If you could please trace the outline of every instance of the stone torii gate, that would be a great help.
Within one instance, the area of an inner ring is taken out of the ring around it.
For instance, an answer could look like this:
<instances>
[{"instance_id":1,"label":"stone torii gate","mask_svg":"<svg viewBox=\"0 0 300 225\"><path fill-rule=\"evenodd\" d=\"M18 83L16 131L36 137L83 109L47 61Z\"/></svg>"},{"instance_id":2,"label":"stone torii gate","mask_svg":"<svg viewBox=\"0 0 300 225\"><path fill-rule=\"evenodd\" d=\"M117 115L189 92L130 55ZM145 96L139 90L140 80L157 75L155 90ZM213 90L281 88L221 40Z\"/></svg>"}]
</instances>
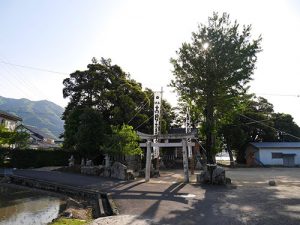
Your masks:
<instances>
[{"instance_id":1,"label":"stone torii gate","mask_svg":"<svg viewBox=\"0 0 300 225\"><path fill-rule=\"evenodd\" d=\"M145 147L147 148L146 157L145 180L146 182L150 180L151 155L151 148L156 147L182 147L183 158L184 180L185 184L189 182L188 158L187 151L187 147L190 146L195 146L195 143L191 142L187 142L187 139L193 139L197 138L195 133L175 134L165 134L155 135L145 134L140 132L136 132L142 140L146 140L146 143L140 143L140 147ZM166 143L154 143L153 140L155 139L164 140L168 140L168 142ZM176 140L180 139L183 141L179 142L169 142L169 140Z\"/></svg>"}]
</instances>

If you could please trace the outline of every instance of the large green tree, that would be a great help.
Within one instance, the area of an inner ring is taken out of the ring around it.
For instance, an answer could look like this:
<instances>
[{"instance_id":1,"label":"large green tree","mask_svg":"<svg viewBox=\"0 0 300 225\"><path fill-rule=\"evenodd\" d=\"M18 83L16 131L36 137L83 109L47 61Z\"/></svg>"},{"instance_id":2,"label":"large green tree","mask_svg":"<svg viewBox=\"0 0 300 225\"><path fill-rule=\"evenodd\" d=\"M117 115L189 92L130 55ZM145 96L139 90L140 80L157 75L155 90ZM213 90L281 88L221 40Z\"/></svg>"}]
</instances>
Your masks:
<instances>
[{"instance_id":1,"label":"large green tree","mask_svg":"<svg viewBox=\"0 0 300 225\"><path fill-rule=\"evenodd\" d=\"M84 71L76 71L63 81L64 86L63 93L64 98L69 98L69 102L63 115L65 122L64 145L67 148L75 148L84 153L90 155L97 152L96 149L100 150L101 145L103 145L105 141L104 135L111 135L111 126L128 123L134 115L135 119L131 121L131 124L136 125L143 122L144 118L141 114L135 115L141 102L150 102L147 95L143 92L141 84L130 78L129 74L125 73L118 65L111 64L111 60L102 58L100 61L93 59L91 64L87 65L88 69Z\"/></svg>"},{"instance_id":2,"label":"large green tree","mask_svg":"<svg viewBox=\"0 0 300 225\"><path fill-rule=\"evenodd\" d=\"M115 125L126 123L133 117L139 107L140 103L149 101L146 94L143 92L141 84L130 78L130 75L126 73L117 65L112 65L111 60L102 58L99 62L95 59L93 59L92 63L88 65L88 69L84 71L76 71L63 81L64 86L63 93L64 98L69 98L69 102L63 115L65 120L70 111L80 106L91 107L101 112L105 121L106 121L110 124ZM143 118L140 118L140 115L137 115L133 123L139 124Z\"/></svg>"},{"instance_id":3,"label":"large green tree","mask_svg":"<svg viewBox=\"0 0 300 225\"><path fill-rule=\"evenodd\" d=\"M69 148L77 149L85 154L95 153L96 149L100 150L102 146L107 146L106 140L110 139L103 136L109 137L117 134L113 132L114 128L123 124L132 126L133 128L143 132L153 133L153 91L149 89L143 90L142 85L134 80L117 65L113 65L109 59L102 59L99 61L93 59L91 64L87 65L87 70L74 72L68 78L63 81L64 86L63 93L64 98L69 98L69 102L63 115L65 122L64 143L64 147ZM171 106L165 101L163 101L164 112L162 116L162 131L166 133L174 117ZM99 132L101 135L94 135ZM97 128L101 126L101 131Z\"/></svg>"},{"instance_id":4,"label":"large green tree","mask_svg":"<svg viewBox=\"0 0 300 225\"><path fill-rule=\"evenodd\" d=\"M222 136L223 141L228 151L232 150L237 155L237 161L241 163L245 161L245 149L249 142L259 142L263 141L265 142L276 141L274 142L283 141L299 141L300 133L300 128L294 121L292 115L281 113L275 113L272 104L268 102L265 98L253 96L251 99L247 100L242 112L235 114L229 123L224 124L219 131L219 135Z\"/></svg>"},{"instance_id":5,"label":"large green tree","mask_svg":"<svg viewBox=\"0 0 300 225\"><path fill-rule=\"evenodd\" d=\"M231 120L227 121L223 123L218 132L219 136L221 136L223 141L226 146L227 150L231 153L231 149L235 153L239 162L244 162L244 152L246 145L250 142L271 141L276 139L276 131L272 128L274 124L272 117L273 112L273 105L266 100L265 98L252 96L251 95L246 97L242 103L242 108L239 112L232 115Z\"/></svg>"},{"instance_id":6,"label":"large green tree","mask_svg":"<svg viewBox=\"0 0 300 225\"><path fill-rule=\"evenodd\" d=\"M272 119L274 123L274 128L278 129L277 130L277 134L276 139L279 141L300 141L300 127L295 123L293 118L291 115L283 113L276 113L272 114Z\"/></svg>"},{"instance_id":7,"label":"large green tree","mask_svg":"<svg viewBox=\"0 0 300 225\"><path fill-rule=\"evenodd\" d=\"M192 34L192 41L189 43L183 43L177 54L176 58L170 59L174 67L173 73L175 77L170 84L176 89L180 95L182 100L196 106L200 116L204 117L204 125L205 145L207 149L209 162L213 162L212 153L216 148L216 137L219 126L224 117L229 117L235 111L239 110L240 99L245 93L247 89L247 84L251 79L257 58L256 54L261 51L260 43L262 38L254 39L251 38L251 26L245 26L241 27L237 22L231 22L229 15L224 12L221 16L215 13L208 20L208 25L202 24L198 26L198 31Z\"/></svg>"},{"instance_id":8,"label":"large green tree","mask_svg":"<svg viewBox=\"0 0 300 225\"><path fill-rule=\"evenodd\" d=\"M83 155L90 158L96 155L100 152L101 146L105 140L107 131L107 125L103 119L103 115L97 110L90 108L84 108L79 116L78 121L78 126L75 134L76 144L76 149L79 149Z\"/></svg>"}]
</instances>

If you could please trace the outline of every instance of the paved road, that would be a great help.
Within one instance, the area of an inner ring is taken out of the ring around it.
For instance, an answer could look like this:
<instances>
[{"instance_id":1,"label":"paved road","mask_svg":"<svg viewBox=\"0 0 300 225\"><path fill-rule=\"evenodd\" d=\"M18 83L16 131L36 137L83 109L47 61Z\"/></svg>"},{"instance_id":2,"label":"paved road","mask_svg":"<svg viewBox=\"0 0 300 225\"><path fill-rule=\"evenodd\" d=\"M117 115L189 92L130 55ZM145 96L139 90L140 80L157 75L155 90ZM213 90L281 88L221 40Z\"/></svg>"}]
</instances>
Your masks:
<instances>
[{"instance_id":1,"label":"paved road","mask_svg":"<svg viewBox=\"0 0 300 225\"><path fill-rule=\"evenodd\" d=\"M23 170L19 170L15 172L16 174L65 184L98 189L112 193L113 198L120 209L122 217L105 218L106 222L101 219L93 223L96 224L114 224L173 224L186 225L203 224L207 225L214 224L226 224L230 225L239 224L268 224L272 225L277 224L288 225L300 224L300 186L299 179L300 169L268 168L261 169L240 169L228 170L227 173L233 180L233 184L229 186L212 186L206 185L200 186L196 184L184 184L180 182L181 177L180 173L172 172L163 173L162 177L158 179L152 179L147 184L142 180L138 180L131 182L123 182L116 180L55 172L50 172ZM267 181L272 177L275 172L279 186L271 187L267 185Z\"/></svg>"}]
</instances>

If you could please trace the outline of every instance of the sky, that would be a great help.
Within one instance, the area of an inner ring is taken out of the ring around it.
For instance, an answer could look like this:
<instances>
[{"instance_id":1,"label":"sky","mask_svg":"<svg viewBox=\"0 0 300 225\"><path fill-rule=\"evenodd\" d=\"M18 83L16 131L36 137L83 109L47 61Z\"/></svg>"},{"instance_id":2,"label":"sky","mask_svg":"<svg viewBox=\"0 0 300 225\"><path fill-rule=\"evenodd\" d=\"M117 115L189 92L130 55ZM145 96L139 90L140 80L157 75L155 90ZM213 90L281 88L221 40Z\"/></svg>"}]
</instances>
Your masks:
<instances>
[{"instance_id":1,"label":"sky","mask_svg":"<svg viewBox=\"0 0 300 225\"><path fill-rule=\"evenodd\" d=\"M183 42L189 42L191 38L191 33L197 31L198 24L207 22L207 18L214 12L226 12L230 14L232 20L236 20L242 25L252 24L252 34L254 39L261 35L263 39L262 44L263 52L259 53L258 60L254 73L250 91L268 99L273 104L275 112L282 112L291 114L300 126L300 92L299 88L300 80L300 1L294 0L212 0L208 1L198 0L70 0L17 0L0 0L0 96L15 98L26 98L32 100L41 100L46 99L64 107L69 101L62 96L63 81L68 75L76 70L84 70L91 61L92 57L101 58L110 58L113 64L117 64L134 79L155 91L159 91L163 86L164 92L163 97L175 106L177 101L177 95L168 85L173 78L170 57L176 57L176 52ZM13 64L60 72L53 73L20 67Z\"/></svg>"}]
</instances>

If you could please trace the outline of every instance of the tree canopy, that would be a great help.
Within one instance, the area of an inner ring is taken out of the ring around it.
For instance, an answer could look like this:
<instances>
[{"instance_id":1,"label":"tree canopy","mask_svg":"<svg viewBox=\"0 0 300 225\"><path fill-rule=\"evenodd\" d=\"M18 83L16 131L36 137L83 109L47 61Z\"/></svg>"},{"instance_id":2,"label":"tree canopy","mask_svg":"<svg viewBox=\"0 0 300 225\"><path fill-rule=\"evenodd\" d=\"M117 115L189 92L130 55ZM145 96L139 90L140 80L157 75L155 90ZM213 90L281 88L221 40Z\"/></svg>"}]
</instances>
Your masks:
<instances>
[{"instance_id":1,"label":"tree canopy","mask_svg":"<svg viewBox=\"0 0 300 225\"><path fill-rule=\"evenodd\" d=\"M77 71L71 74L70 73L70 78L66 78L63 82L64 86L63 93L64 98L69 98L70 100L64 113L64 118L66 118L69 112L73 109L79 106L91 107L102 113L104 120L111 124L115 125L127 123L135 113L138 107L137 103L149 101L148 96L143 92L141 84L130 78L129 74L127 74L117 65L112 65L111 60L102 58L99 63L97 60L93 59L93 63L88 65L88 70L82 71ZM138 124L142 119L138 114L134 122Z\"/></svg>"},{"instance_id":2,"label":"tree canopy","mask_svg":"<svg viewBox=\"0 0 300 225\"><path fill-rule=\"evenodd\" d=\"M173 71L174 77L170 85L175 88L182 100L195 107L199 117L203 117L204 121L203 127L205 138L205 143L208 153L215 151L217 131L223 121L229 119L235 112L240 110L241 103L248 88L247 84L251 79L257 59L257 55L261 50L261 37L254 39L251 38L251 26L244 26L241 28L237 21L231 22L229 15L224 12L221 16L215 13L208 20L208 25L200 24L197 32L192 33L192 42L183 44L177 53L177 57L171 59L174 69ZM211 163L213 160L211 154L209 154L208 159Z\"/></svg>"},{"instance_id":3,"label":"tree canopy","mask_svg":"<svg viewBox=\"0 0 300 225\"><path fill-rule=\"evenodd\" d=\"M85 71L76 71L63 81L64 86L63 93L64 98L69 98L69 102L63 115L65 121L64 144L65 148L77 149L85 154L95 153L103 150L113 135L120 136L122 132L127 132L128 138L132 136L134 131L125 126L130 125L133 129L137 129L143 132L153 133L153 91L150 89L143 90L142 85L134 80L117 65L113 65L110 59L102 59L98 61L94 58ZM165 109L162 115L162 132L167 132L174 117L171 106L168 102L163 101L161 106ZM133 153L123 149L120 153ZM123 123L125 127L118 130ZM133 149L133 152L138 152Z\"/></svg>"},{"instance_id":4,"label":"tree canopy","mask_svg":"<svg viewBox=\"0 0 300 225\"><path fill-rule=\"evenodd\" d=\"M227 147L227 149L232 149L236 154L238 162L244 162L245 150L246 147L249 142L260 142L262 141L267 142L274 141L272 142L289 141L299 141L300 133L300 128L294 121L292 115L281 113L275 113L272 104L268 102L265 98L253 96L251 99L249 99L242 112L238 114L235 114L230 123L224 124L219 130L219 136L223 136L223 140Z\"/></svg>"}]
</instances>

